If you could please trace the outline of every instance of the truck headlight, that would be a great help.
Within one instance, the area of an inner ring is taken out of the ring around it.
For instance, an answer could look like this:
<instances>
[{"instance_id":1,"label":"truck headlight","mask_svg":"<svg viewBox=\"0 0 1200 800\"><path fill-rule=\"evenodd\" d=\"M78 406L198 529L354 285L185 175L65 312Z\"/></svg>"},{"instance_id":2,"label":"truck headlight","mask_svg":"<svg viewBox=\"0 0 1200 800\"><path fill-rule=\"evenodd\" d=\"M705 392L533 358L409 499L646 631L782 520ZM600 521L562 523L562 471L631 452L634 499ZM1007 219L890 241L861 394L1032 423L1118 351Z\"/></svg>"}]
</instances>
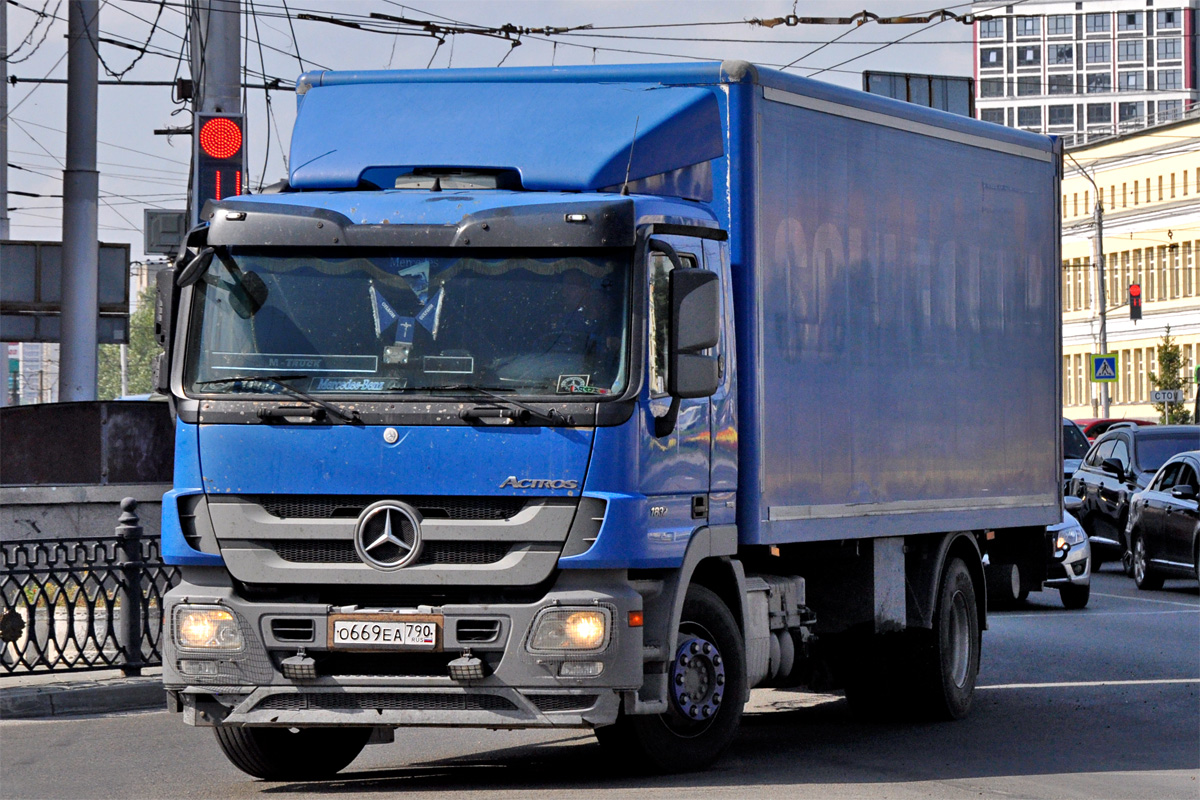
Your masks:
<instances>
[{"instance_id":1,"label":"truck headlight","mask_svg":"<svg viewBox=\"0 0 1200 800\"><path fill-rule=\"evenodd\" d=\"M236 617L229 610L216 606L182 605L176 607L174 615L174 641L180 650L195 650L233 652L242 650L245 644Z\"/></svg>"},{"instance_id":2,"label":"truck headlight","mask_svg":"<svg viewBox=\"0 0 1200 800\"><path fill-rule=\"evenodd\" d=\"M603 649L608 639L608 612L602 609L551 609L541 613L535 621L529 641L529 649L535 651L595 651Z\"/></svg>"}]
</instances>

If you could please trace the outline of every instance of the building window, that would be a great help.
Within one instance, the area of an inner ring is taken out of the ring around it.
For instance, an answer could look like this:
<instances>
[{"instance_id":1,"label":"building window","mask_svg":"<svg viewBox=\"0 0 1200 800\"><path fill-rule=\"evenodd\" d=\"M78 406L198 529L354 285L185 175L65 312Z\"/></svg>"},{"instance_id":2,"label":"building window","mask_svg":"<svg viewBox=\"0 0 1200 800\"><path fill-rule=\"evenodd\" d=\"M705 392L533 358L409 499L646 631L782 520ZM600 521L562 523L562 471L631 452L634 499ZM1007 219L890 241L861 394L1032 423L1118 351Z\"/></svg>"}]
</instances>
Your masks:
<instances>
[{"instance_id":1,"label":"building window","mask_svg":"<svg viewBox=\"0 0 1200 800\"><path fill-rule=\"evenodd\" d=\"M1074 46L1069 45L1052 45L1049 49L1049 63L1056 65L1069 65L1073 64Z\"/></svg>"},{"instance_id":2,"label":"building window","mask_svg":"<svg viewBox=\"0 0 1200 800\"><path fill-rule=\"evenodd\" d=\"M1068 15L1054 15L1046 17L1047 25L1047 34L1052 36L1059 35L1070 35L1073 31L1073 18Z\"/></svg>"},{"instance_id":3,"label":"building window","mask_svg":"<svg viewBox=\"0 0 1200 800\"><path fill-rule=\"evenodd\" d=\"M1117 15L1118 31L1140 31L1143 27L1143 16L1142 12L1119 12Z\"/></svg>"},{"instance_id":4,"label":"building window","mask_svg":"<svg viewBox=\"0 0 1200 800\"><path fill-rule=\"evenodd\" d=\"M1141 62L1144 58L1143 41L1139 40L1123 40L1117 42L1118 56L1118 62Z\"/></svg>"},{"instance_id":5,"label":"building window","mask_svg":"<svg viewBox=\"0 0 1200 800\"><path fill-rule=\"evenodd\" d=\"M1178 38L1170 38L1168 39L1160 39L1157 43L1157 56L1159 61L1181 60L1182 56L1182 40Z\"/></svg>"},{"instance_id":6,"label":"building window","mask_svg":"<svg viewBox=\"0 0 1200 800\"><path fill-rule=\"evenodd\" d=\"M1037 106L1025 107L1018 108L1018 127L1040 129L1041 125L1041 108Z\"/></svg>"},{"instance_id":7,"label":"building window","mask_svg":"<svg viewBox=\"0 0 1200 800\"><path fill-rule=\"evenodd\" d=\"M1104 93L1112 91L1112 79L1111 74L1107 73L1087 74L1087 93Z\"/></svg>"},{"instance_id":8,"label":"building window","mask_svg":"<svg viewBox=\"0 0 1200 800\"><path fill-rule=\"evenodd\" d=\"M1108 124L1112 122L1112 108L1110 104L1106 103L1102 104L1089 104L1087 107L1087 122L1089 125L1100 124Z\"/></svg>"},{"instance_id":9,"label":"building window","mask_svg":"<svg viewBox=\"0 0 1200 800\"><path fill-rule=\"evenodd\" d=\"M1164 122L1181 119L1183 114L1183 104L1181 100L1168 100L1166 101L1159 101L1157 105L1158 111L1158 118L1160 122Z\"/></svg>"},{"instance_id":10,"label":"building window","mask_svg":"<svg viewBox=\"0 0 1200 800\"><path fill-rule=\"evenodd\" d=\"M1121 122L1129 122L1139 120L1144 116L1144 104L1141 102L1123 102L1118 104L1118 120Z\"/></svg>"},{"instance_id":11,"label":"building window","mask_svg":"<svg viewBox=\"0 0 1200 800\"><path fill-rule=\"evenodd\" d=\"M1109 63L1111 60L1111 42L1090 42L1086 44L1086 61L1088 64L1099 63Z\"/></svg>"},{"instance_id":12,"label":"building window","mask_svg":"<svg viewBox=\"0 0 1200 800\"><path fill-rule=\"evenodd\" d=\"M984 78L979 81L979 96L983 98L1005 97L1005 80L1002 78Z\"/></svg>"},{"instance_id":13,"label":"building window","mask_svg":"<svg viewBox=\"0 0 1200 800\"><path fill-rule=\"evenodd\" d=\"M1015 21L1016 31L1016 36L1035 36L1040 35L1040 17L1017 17Z\"/></svg>"},{"instance_id":14,"label":"building window","mask_svg":"<svg viewBox=\"0 0 1200 800\"><path fill-rule=\"evenodd\" d=\"M1040 77L1031 75L1032 76L1019 76L1017 79L1017 96L1028 96L1041 94L1041 86Z\"/></svg>"},{"instance_id":15,"label":"building window","mask_svg":"<svg viewBox=\"0 0 1200 800\"><path fill-rule=\"evenodd\" d=\"M1071 105L1053 105L1048 107L1048 124L1051 126L1074 125L1074 107Z\"/></svg>"},{"instance_id":16,"label":"building window","mask_svg":"<svg viewBox=\"0 0 1200 800\"><path fill-rule=\"evenodd\" d=\"M989 122L1002 125L1004 124L1004 109L980 109L980 121Z\"/></svg>"},{"instance_id":17,"label":"building window","mask_svg":"<svg viewBox=\"0 0 1200 800\"><path fill-rule=\"evenodd\" d=\"M1033 46L1022 46L1017 48L1017 66L1022 67L1037 66L1041 64L1041 48Z\"/></svg>"},{"instance_id":18,"label":"building window","mask_svg":"<svg viewBox=\"0 0 1200 800\"><path fill-rule=\"evenodd\" d=\"M1068 75L1052 75L1048 76L1048 94L1074 94L1074 75L1066 74Z\"/></svg>"},{"instance_id":19,"label":"building window","mask_svg":"<svg viewBox=\"0 0 1200 800\"><path fill-rule=\"evenodd\" d=\"M989 20L983 20L979 22L979 35L981 39L996 38L1002 38L1004 31L1003 19L991 19Z\"/></svg>"},{"instance_id":20,"label":"building window","mask_svg":"<svg viewBox=\"0 0 1200 800\"><path fill-rule=\"evenodd\" d=\"M1170 29L1179 29L1181 26L1181 12L1177 9L1171 10L1162 10L1157 12L1157 25L1159 30Z\"/></svg>"},{"instance_id":21,"label":"building window","mask_svg":"<svg viewBox=\"0 0 1200 800\"><path fill-rule=\"evenodd\" d=\"M1111 18L1109 14L1105 13L1099 14L1087 14L1085 17L1085 29L1087 33L1102 33L1111 31Z\"/></svg>"},{"instance_id":22,"label":"building window","mask_svg":"<svg viewBox=\"0 0 1200 800\"><path fill-rule=\"evenodd\" d=\"M1002 67L1004 62L1003 57L1003 48L982 48L980 51L980 66L982 69Z\"/></svg>"},{"instance_id":23,"label":"building window","mask_svg":"<svg viewBox=\"0 0 1200 800\"><path fill-rule=\"evenodd\" d=\"M1165 91L1176 91L1182 89L1182 70L1177 69L1173 70L1162 70L1158 72L1158 90Z\"/></svg>"},{"instance_id":24,"label":"building window","mask_svg":"<svg viewBox=\"0 0 1200 800\"><path fill-rule=\"evenodd\" d=\"M1144 74L1140 71L1118 72L1118 91L1142 91L1144 88Z\"/></svg>"}]
</instances>

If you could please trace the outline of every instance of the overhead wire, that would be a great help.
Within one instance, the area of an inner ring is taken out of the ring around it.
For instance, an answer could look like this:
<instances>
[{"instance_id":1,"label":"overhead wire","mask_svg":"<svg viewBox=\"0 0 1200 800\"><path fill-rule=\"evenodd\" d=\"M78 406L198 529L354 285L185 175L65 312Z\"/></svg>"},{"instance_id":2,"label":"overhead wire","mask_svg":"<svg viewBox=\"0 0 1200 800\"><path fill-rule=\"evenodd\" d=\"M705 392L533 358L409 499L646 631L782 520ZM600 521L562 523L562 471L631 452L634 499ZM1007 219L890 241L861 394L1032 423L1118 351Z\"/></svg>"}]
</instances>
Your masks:
<instances>
[{"instance_id":1,"label":"overhead wire","mask_svg":"<svg viewBox=\"0 0 1200 800\"><path fill-rule=\"evenodd\" d=\"M61 6L62 0L58 0L54 11L48 16L45 12L51 0L46 0L41 11L37 11L31 8L14 2L14 6L30 11L36 15L34 23L28 34L22 40L12 51L7 53L4 61L10 65L22 63L35 55L44 43ZM24 46L32 44L33 37L43 21L46 21L41 37L31 51L18 59L13 58Z\"/></svg>"}]
</instances>

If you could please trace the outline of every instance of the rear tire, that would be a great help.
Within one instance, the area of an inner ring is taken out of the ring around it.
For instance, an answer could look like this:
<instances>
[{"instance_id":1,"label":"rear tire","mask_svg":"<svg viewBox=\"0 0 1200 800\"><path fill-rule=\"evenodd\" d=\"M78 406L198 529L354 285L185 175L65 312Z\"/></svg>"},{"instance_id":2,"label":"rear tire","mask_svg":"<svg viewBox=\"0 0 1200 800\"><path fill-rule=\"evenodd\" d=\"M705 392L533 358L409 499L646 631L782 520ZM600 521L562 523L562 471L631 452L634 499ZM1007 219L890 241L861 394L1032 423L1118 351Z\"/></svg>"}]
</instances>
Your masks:
<instances>
[{"instance_id":1,"label":"rear tire","mask_svg":"<svg viewBox=\"0 0 1200 800\"><path fill-rule=\"evenodd\" d=\"M270 781L293 780L313 780L330 778L347 766L360 754L371 734L371 729L366 727L310 728L297 729L265 727L236 728L232 727L215 727L214 732L219 746L231 763L240 770L253 777Z\"/></svg>"},{"instance_id":2,"label":"rear tire","mask_svg":"<svg viewBox=\"0 0 1200 800\"><path fill-rule=\"evenodd\" d=\"M975 585L964 561L956 557L950 560L944 569L938 591L930 646L926 651L920 682L923 705L937 718L952 720L964 718L970 711L981 655L981 634Z\"/></svg>"},{"instance_id":3,"label":"rear tire","mask_svg":"<svg viewBox=\"0 0 1200 800\"><path fill-rule=\"evenodd\" d=\"M1154 590L1161 589L1163 582L1163 577L1155 572L1150 565L1143 535L1135 532L1133 536L1131 564L1133 577L1137 588L1141 590Z\"/></svg>"},{"instance_id":4,"label":"rear tire","mask_svg":"<svg viewBox=\"0 0 1200 800\"><path fill-rule=\"evenodd\" d=\"M1060 598L1063 605L1066 609L1076 610L1085 608L1089 602L1090 596L1090 584L1080 585L1071 584L1060 587Z\"/></svg>"},{"instance_id":5,"label":"rear tire","mask_svg":"<svg viewBox=\"0 0 1200 800\"><path fill-rule=\"evenodd\" d=\"M658 715L621 715L615 724L594 731L601 745L618 757L617 763L629 763L646 770L661 773L697 771L709 767L729 745L736 734L747 697L745 658L741 632L732 614L716 594L702 586L694 585L687 590L680 627L676 654L668 672L668 711Z\"/></svg>"}]
</instances>

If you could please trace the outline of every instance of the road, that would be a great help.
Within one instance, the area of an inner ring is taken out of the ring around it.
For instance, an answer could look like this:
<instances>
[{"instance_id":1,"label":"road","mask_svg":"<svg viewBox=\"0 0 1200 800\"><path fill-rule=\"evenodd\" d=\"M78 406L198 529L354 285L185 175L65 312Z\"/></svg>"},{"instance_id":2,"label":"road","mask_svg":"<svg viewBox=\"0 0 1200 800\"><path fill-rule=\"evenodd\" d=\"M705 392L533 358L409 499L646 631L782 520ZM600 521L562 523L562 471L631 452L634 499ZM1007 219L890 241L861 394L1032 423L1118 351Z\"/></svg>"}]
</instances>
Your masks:
<instances>
[{"instance_id":1,"label":"road","mask_svg":"<svg viewBox=\"0 0 1200 800\"><path fill-rule=\"evenodd\" d=\"M376 798L400 793L414 797L550 798L569 791L571 798L947 798L999 796L1029 798L1200 798L1200 596L1195 581L1169 581L1163 591L1141 592L1110 566L1094 578L1092 600L1086 611L1064 611L1054 590L1034 595L1023 608L991 615L974 711L966 721L936 724L866 723L853 719L840 697L758 690L734 748L713 769L701 774L647 778L625 774L604 760L592 736L577 732L548 733L435 730L399 731L395 744L371 747L335 781L324 783L263 783L240 774L221 757L209 731L184 727L179 716L159 712L61 720L0 722L0 794L5 798Z\"/></svg>"}]
</instances>

